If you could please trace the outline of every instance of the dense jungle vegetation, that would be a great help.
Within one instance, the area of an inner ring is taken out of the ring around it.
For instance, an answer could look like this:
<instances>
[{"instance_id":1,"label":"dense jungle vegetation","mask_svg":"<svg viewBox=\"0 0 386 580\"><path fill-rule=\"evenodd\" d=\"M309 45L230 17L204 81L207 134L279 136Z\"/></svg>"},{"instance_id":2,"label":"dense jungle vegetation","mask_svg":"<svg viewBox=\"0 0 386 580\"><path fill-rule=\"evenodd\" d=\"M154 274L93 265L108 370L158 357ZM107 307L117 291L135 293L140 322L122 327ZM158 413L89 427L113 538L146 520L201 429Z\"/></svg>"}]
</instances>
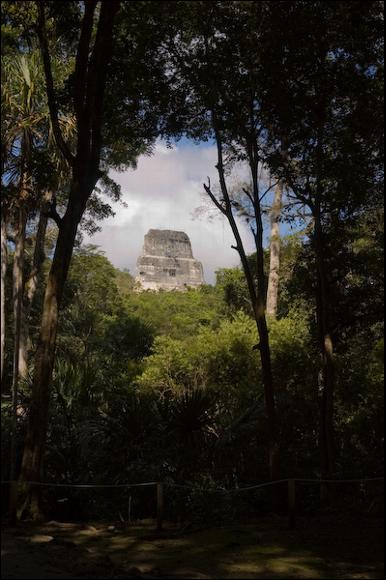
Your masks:
<instances>
[{"instance_id":1,"label":"dense jungle vegetation","mask_svg":"<svg viewBox=\"0 0 386 580\"><path fill-rule=\"evenodd\" d=\"M383 475L383 268L382 15L380 2L9 2L3 2L2 27L2 325L2 450L3 480L20 480L19 497L2 503L21 517L58 514L58 495L29 486L28 482L115 484L158 481L200 489L235 488L279 478L372 478ZM151 154L157 138L176 143L180 137L216 145L219 184L204 183L205 192L232 229L241 266L217 271L215 284L180 292L139 292L131 272L117 270L96 246L82 244L82 232L93 232L112 211L105 199L119 200L121 192L108 170L134 167L140 155ZM91 491L88 496L74 495L66 517L94 517L95 497ZM237 228L242 219L250 224L256 251L247 256ZM247 167L250 178L235 191L228 182L238 163ZM295 223L293 234L279 238L277 223ZM274 307L266 307L269 280L276 289ZM209 501L191 509L214 518ZM120 505L105 505L104 517L116 516ZM267 226L272 236L265 245Z\"/></svg>"}]
</instances>

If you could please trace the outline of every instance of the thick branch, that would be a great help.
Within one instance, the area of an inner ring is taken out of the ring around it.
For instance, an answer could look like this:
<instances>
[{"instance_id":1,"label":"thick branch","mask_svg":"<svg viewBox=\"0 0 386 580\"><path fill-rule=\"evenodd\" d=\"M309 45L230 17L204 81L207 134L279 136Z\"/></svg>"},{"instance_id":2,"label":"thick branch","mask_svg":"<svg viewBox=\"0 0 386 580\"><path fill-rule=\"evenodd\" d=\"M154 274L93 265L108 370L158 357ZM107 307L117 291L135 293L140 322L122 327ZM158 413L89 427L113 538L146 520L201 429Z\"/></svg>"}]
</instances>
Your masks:
<instances>
[{"instance_id":1,"label":"thick branch","mask_svg":"<svg viewBox=\"0 0 386 580\"><path fill-rule=\"evenodd\" d=\"M46 30L45 13L44 4L41 2L36 2L38 13L38 23L37 30L44 67L48 105L49 109L51 122L56 144L60 151L71 166L74 164L74 157L63 137L59 124L59 117L55 94L49 51Z\"/></svg>"},{"instance_id":2,"label":"thick branch","mask_svg":"<svg viewBox=\"0 0 386 580\"><path fill-rule=\"evenodd\" d=\"M50 206L52 202L52 192L48 190L44 193L37 230L36 234L34 251L31 270L30 270L28 278L25 283L25 301L26 311L30 307L37 288L38 276L45 259L44 245L47 227L48 214L50 210Z\"/></svg>"},{"instance_id":3,"label":"thick branch","mask_svg":"<svg viewBox=\"0 0 386 580\"><path fill-rule=\"evenodd\" d=\"M218 171L219 178L221 190L226 206L227 211L232 215L230 198L229 195L225 179L224 165L223 156L223 149L221 136L219 131L217 127L217 122L213 113L212 112L213 123L215 130L215 135L217 148L218 160L216 167Z\"/></svg>"},{"instance_id":4,"label":"thick branch","mask_svg":"<svg viewBox=\"0 0 386 580\"><path fill-rule=\"evenodd\" d=\"M49 211L43 211L42 213L45 217L50 218L54 220L58 227L60 227L63 219L58 213L56 207L56 197L54 196L53 195L52 200L50 206L48 210Z\"/></svg>"},{"instance_id":5,"label":"thick branch","mask_svg":"<svg viewBox=\"0 0 386 580\"><path fill-rule=\"evenodd\" d=\"M97 3L95 0L85 1L85 11L83 19L81 32L76 59L74 75L74 106L76 113L78 126L82 122L84 113L86 86L87 66L88 62L89 48L93 25L94 14Z\"/></svg>"},{"instance_id":6,"label":"thick branch","mask_svg":"<svg viewBox=\"0 0 386 580\"><path fill-rule=\"evenodd\" d=\"M121 3L117 0L109 0L111 1L101 3L100 15L92 54L90 58L89 68L87 78L86 110L91 120L91 161L95 171L98 171L102 140L103 105L108 65L112 51L112 42L113 36L112 32L115 16Z\"/></svg>"}]
</instances>

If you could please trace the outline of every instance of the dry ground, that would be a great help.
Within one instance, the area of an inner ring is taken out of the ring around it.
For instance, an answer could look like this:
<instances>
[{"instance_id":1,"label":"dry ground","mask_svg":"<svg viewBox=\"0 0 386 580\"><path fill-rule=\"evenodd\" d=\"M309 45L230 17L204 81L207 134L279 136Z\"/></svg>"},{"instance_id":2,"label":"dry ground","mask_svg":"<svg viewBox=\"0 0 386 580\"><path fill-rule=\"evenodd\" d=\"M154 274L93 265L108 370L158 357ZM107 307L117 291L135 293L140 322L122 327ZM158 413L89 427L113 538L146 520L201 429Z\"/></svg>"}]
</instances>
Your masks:
<instances>
[{"instance_id":1,"label":"dry ground","mask_svg":"<svg viewBox=\"0 0 386 580\"><path fill-rule=\"evenodd\" d=\"M247 525L237 525L180 533L170 526L160 533L155 532L152 524L144 522L126 529L113 528L108 523L97 523L86 525L52 522L39 525L21 524L16 528L4 528L2 535L2 578L68 578L242 578L349 578L356 579L383 578L383 521L377 518L365 520L331 517L298 522L297 530L289 530L285 518L266 518Z\"/></svg>"}]
</instances>

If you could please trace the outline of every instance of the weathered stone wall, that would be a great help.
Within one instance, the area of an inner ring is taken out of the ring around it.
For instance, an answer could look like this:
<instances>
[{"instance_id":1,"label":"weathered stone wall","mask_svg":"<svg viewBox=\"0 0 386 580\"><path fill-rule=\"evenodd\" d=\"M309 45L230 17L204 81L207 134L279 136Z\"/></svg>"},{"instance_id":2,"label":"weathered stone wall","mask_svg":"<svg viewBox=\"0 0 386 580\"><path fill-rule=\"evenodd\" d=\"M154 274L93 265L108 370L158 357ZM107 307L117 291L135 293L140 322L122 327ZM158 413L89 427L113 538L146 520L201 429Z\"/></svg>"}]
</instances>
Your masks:
<instances>
[{"instance_id":1,"label":"weathered stone wall","mask_svg":"<svg viewBox=\"0 0 386 580\"><path fill-rule=\"evenodd\" d=\"M150 229L144 238L143 254L137 260L138 275L136 279L141 285L142 289L161 290L159 289L171 290L178 289L182 290L189 286L198 287L204 283L201 263L194 259L189 238L185 233L171 230L162 230Z\"/></svg>"}]
</instances>

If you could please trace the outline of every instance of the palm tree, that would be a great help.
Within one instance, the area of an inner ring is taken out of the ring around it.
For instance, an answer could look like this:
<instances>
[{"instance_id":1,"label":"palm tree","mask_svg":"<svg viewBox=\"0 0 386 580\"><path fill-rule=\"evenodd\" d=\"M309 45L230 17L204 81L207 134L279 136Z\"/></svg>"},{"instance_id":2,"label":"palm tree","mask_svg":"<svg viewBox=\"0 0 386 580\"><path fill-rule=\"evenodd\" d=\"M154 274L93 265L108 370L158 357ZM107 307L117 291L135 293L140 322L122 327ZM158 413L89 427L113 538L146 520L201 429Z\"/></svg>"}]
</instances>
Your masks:
<instances>
[{"instance_id":1,"label":"palm tree","mask_svg":"<svg viewBox=\"0 0 386 580\"><path fill-rule=\"evenodd\" d=\"M47 229L48 215L52 199L52 191L58 189L67 181L68 165L58 152L54 142L48 109L42 88L44 83L39 53L22 54L15 59L6 58L3 67L2 100L5 105L3 146L4 160L2 177L8 187L8 218L13 221L15 250L14 257L14 298L18 284L21 289L21 299L19 303L21 323L18 354L18 372L21 377L25 377L27 370L28 315L37 286L37 279L44 256L44 241ZM35 221L36 232L31 271L24 281L22 271L24 266L26 226L29 218L36 216L39 209L39 219ZM69 140L74 133L74 120L70 117L60 118L61 129ZM37 178L36 165L44 177ZM41 172L42 164L50 171Z\"/></svg>"},{"instance_id":2,"label":"palm tree","mask_svg":"<svg viewBox=\"0 0 386 580\"><path fill-rule=\"evenodd\" d=\"M26 375L26 361L23 352L20 352L20 324L22 313L24 257L26 230L28 216L36 204L32 182L32 160L35 141L41 138L41 126L44 116L41 110L41 95L39 95L39 86L40 68L36 55L20 55L15 59L6 58L3 67L2 92L2 99L6 106L4 124L4 139L3 144L5 161L2 179L8 191L8 216L12 224L14 232L13 281L13 304L15 333L13 383L17 385L19 374Z\"/></svg>"},{"instance_id":3,"label":"palm tree","mask_svg":"<svg viewBox=\"0 0 386 580\"><path fill-rule=\"evenodd\" d=\"M14 245L13 260L13 288L14 346L12 392L13 420L12 425L10 480L14 480L16 473L16 410L18 399L18 387L20 378L26 378L28 370L28 322L29 312L36 289L38 276L44 257L44 240L46 235L49 205L51 204L53 181L57 187L65 174L62 157L58 155L52 136L48 109L43 90L44 83L39 52L32 52L20 55L15 58L5 57L2 70L2 102L4 114L4 121L2 125L2 185L5 192L4 200L5 218L2 222L2 245L5 249L1 264L2 286L2 322L4 318L3 287L5 283L7 239L7 226L12 225L14 234L12 240ZM31 271L27 277L25 276L26 234L28 220L38 212L40 207L40 217L37 225ZM42 186L37 177L35 169L40 154L51 167L49 183L46 173L46 183ZM2 325L1 339L2 367L4 354L5 330ZM71 132L72 120L65 118L62 122L66 131Z\"/></svg>"}]
</instances>

